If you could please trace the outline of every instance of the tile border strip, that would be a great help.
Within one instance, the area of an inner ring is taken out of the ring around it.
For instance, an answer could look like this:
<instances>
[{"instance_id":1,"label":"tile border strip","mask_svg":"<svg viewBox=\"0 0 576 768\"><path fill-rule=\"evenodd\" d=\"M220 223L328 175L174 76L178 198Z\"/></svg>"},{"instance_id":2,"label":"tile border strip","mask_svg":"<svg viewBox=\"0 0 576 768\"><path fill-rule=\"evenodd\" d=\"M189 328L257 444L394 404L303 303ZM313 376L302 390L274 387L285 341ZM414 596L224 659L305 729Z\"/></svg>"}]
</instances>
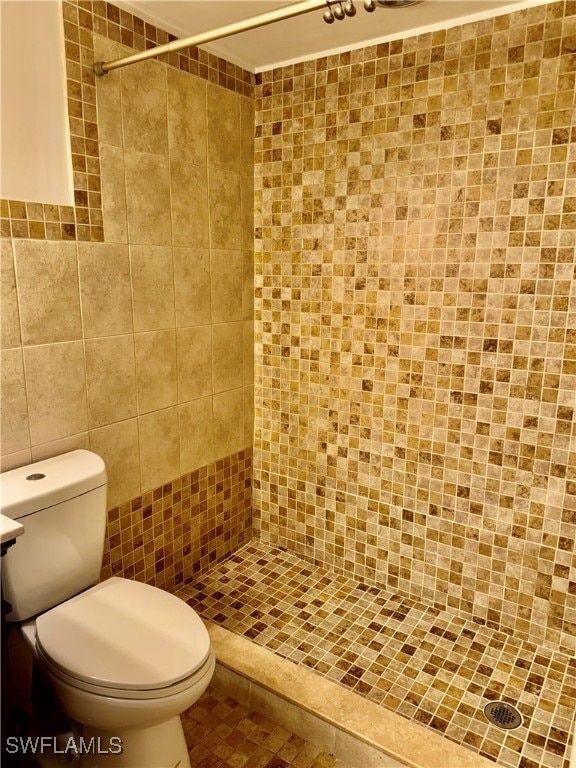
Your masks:
<instances>
[{"instance_id":1,"label":"tile border strip","mask_svg":"<svg viewBox=\"0 0 576 768\"><path fill-rule=\"evenodd\" d=\"M0 200L0 236L26 239L104 242L96 100L96 77L93 70L94 56L93 34L97 34L137 50L145 50L177 38L104 0L64 0L62 7L66 70L66 84L73 173L74 206L66 206L4 199ZM157 59L170 66L191 74L244 96L254 97L255 76L246 70L198 48L194 47L162 56Z\"/></svg>"}]
</instances>

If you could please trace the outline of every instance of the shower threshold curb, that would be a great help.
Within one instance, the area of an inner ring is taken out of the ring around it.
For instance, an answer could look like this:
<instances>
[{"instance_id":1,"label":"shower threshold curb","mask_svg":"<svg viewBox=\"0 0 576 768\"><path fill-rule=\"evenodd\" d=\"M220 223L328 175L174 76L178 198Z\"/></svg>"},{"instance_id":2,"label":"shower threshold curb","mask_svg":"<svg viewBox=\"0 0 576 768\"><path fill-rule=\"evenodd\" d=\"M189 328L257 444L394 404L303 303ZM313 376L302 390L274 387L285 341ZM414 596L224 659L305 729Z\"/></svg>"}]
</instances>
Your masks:
<instances>
[{"instance_id":1,"label":"shower threshold curb","mask_svg":"<svg viewBox=\"0 0 576 768\"><path fill-rule=\"evenodd\" d=\"M218 662L214 684L231 689L231 695L264 714L272 708L272 715L285 727L319 745L334 753L338 759L367 768L395 768L399 765L414 768L494 768L496 763L448 739L418 723L413 722L357 695L334 682L325 678L209 621L205 621Z\"/></svg>"}]
</instances>

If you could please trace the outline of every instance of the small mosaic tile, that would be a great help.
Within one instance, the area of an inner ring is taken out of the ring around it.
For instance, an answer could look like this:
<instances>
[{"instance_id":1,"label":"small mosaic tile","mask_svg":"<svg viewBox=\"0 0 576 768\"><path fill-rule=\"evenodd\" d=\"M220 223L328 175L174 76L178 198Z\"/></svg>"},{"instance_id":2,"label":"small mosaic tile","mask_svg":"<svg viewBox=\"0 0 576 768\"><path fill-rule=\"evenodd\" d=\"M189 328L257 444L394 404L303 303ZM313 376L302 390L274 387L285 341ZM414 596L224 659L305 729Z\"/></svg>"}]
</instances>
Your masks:
<instances>
[{"instance_id":1,"label":"small mosaic tile","mask_svg":"<svg viewBox=\"0 0 576 768\"><path fill-rule=\"evenodd\" d=\"M251 539L251 494L252 450L247 449L194 471L109 511L101 577L120 576L141 581L172 591L228 556Z\"/></svg>"},{"instance_id":2,"label":"small mosaic tile","mask_svg":"<svg viewBox=\"0 0 576 768\"><path fill-rule=\"evenodd\" d=\"M576 337L573 288L576 271L576 2L563 0L500 16L276 69L259 75L256 91L256 432L254 478L254 525L259 538L366 583L388 587L546 647L576 653Z\"/></svg>"},{"instance_id":3,"label":"small mosaic tile","mask_svg":"<svg viewBox=\"0 0 576 768\"><path fill-rule=\"evenodd\" d=\"M181 716L192 765L196 768L350 768L343 763L301 738L281 727L264 715L241 705L219 689L209 686L199 701Z\"/></svg>"},{"instance_id":4,"label":"small mosaic tile","mask_svg":"<svg viewBox=\"0 0 576 768\"><path fill-rule=\"evenodd\" d=\"M507 768L567 768L572 725L576 708L576 660L417 601L400 596L392 590L372 587L309 563L291 553L252 542L179 593L201 616L333 681L367 699L434 730ZM482 710L490 701L503 701L518 707L523 719L522 727L508 732L488 723Z\"/></svg>"}]
</instances>

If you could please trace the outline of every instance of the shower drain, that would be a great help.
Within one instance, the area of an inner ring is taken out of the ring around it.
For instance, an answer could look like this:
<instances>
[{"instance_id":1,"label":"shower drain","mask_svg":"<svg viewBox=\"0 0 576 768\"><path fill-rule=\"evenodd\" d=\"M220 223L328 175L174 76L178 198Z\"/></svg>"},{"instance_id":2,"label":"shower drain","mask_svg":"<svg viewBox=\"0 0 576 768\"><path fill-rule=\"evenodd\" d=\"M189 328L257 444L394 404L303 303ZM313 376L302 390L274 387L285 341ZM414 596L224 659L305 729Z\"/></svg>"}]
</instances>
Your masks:
<instances>
[{"instance_id":1,"label":"shower drain","mask_svg":"<svg viewBox=\"0 0 576 768\"><path fill-rule=\"evenodd\" d=\"M514 729L520 727L523 721L520 712L514 706L502 701L495 701L487 704L484 708L484 713L489 722L503 729Z\"/></svg>"}]
</instances>

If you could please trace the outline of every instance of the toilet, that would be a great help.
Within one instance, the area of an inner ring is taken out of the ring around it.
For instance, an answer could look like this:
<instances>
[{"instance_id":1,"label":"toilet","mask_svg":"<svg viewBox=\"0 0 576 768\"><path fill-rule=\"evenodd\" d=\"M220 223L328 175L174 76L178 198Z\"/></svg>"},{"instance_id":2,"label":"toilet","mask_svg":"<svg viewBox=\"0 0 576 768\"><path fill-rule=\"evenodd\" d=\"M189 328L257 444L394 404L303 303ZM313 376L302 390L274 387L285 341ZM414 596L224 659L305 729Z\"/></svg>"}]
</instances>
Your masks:
<instances>
[{"instance_id":1,"label":"toilet","mask_svg":"<svg viewBox=\"0 0 576 768\"><path fill-rule=\"evenodd\" d=\"M215 660L206 628L194 610L178 598L151 585L116 577L97 584L102 563L106 518L106 471L103 459L90 451L78 450L0 474L1 513L24 524L25 532L3 558L2 569L3 593L12 609L6 620L16 623L67 716L81 726L81 768L189 768L190 762L179 715L201 697L214 672Z\"/></svg>"}]
</instances>

